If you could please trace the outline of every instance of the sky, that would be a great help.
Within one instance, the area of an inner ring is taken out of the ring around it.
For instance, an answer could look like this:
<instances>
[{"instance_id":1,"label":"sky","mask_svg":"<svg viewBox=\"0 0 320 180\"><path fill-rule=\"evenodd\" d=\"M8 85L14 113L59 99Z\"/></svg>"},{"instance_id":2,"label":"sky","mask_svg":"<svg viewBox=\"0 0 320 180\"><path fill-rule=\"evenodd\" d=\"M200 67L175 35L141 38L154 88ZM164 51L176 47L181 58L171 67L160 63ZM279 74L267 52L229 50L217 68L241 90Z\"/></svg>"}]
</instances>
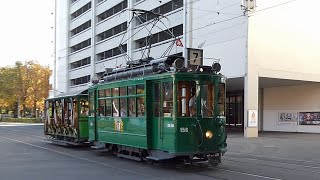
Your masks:
<instances>
[{"instance_id":1,"label":"sky","mask_svg":"<svg viewBox=\"0 0 320 180\"><path fill-rule=\"evenodd\" d=\"M54 12L54 0L10 0L8 1L2 1L0 8L0 20L1 24L0 33L0 67L12 65L17 61L33 60L37 61L41 64L47 66L53 64L53 56L54 48L53 44L54 36L54 29L50 27L54 26L54 14L50 14Z\"/></svg>"}]
</instances>

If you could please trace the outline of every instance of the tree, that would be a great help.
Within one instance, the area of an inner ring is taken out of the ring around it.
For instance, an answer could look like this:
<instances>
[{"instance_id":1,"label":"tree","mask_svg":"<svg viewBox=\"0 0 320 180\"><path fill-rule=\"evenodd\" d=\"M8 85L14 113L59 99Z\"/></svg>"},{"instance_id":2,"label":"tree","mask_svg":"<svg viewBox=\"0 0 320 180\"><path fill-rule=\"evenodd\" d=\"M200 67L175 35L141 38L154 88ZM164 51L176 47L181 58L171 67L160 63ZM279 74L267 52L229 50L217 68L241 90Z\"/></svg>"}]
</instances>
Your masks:
<instances>
[{"instance_id":1,"label":"tree","mask_svg":"<svg viewBox=\"0 0 320 180\"><path fill-rule=\"evenodd\" d=\"M17 113L21 103L22 112L22 116L25 116L27 111L32 109L33 115L34 117L36 114L37 108L42 111L44 104L43 105L44 99L48 97L49 89L50 91L49 80L51 73L49 67L42 66L36 62L32 61L25 61L24 63L17 61L13 67L8 67L0 68L0 109L3 109L7 111L11 110L15 110Z\"/></svg>"}]
</instances>

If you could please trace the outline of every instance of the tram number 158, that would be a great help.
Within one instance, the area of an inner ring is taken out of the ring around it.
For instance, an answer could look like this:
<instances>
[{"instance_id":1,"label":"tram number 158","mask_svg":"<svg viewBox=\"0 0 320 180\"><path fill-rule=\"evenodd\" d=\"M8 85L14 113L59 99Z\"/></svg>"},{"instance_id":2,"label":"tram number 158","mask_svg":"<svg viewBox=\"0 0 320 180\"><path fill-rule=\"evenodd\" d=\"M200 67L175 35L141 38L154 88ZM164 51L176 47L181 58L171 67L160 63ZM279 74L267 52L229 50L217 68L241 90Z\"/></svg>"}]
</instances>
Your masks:
<instances>
[{"instance_id":1,"label":"tram number 158","mask_svg":"<svg viewBox=\"0 0 320 180\"><path fill-rule=\"evenodd\" d=\"M189 131L187 127L181 127L180 130L181 133L187 133Z\"/></svg>"}]
</instances>

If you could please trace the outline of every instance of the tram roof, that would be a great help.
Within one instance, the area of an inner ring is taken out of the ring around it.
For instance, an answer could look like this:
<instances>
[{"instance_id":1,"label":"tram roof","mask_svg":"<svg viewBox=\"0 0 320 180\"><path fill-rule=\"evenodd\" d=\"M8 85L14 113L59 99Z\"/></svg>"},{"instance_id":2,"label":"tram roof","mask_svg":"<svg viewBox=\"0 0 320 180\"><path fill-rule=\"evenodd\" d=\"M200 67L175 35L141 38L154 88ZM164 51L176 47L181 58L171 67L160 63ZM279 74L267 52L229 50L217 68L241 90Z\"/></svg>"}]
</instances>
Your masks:
<instances>
[{"instance_id":1,"label":"tram roof","mask_svg":"<svg viewBox=\"0 0 320 180\"><path fill-rule=\"evenodd\" d=\"M73 91L70 91L66 93L61 93L54 97L46 99L49 100L56 99L60 99L69 97L73 97L81 95L88 95L88 87L84 87Z\"/></svg>"}]
</instances>

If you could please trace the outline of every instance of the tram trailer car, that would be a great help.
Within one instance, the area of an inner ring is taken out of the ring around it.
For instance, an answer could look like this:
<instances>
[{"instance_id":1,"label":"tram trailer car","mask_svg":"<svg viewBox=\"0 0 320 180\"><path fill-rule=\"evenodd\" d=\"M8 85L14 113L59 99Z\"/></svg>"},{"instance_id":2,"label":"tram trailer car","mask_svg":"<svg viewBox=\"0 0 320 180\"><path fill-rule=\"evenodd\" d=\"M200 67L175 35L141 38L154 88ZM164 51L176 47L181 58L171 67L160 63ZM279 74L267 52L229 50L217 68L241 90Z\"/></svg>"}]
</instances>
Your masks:
<instances>
[{"instance_id":1,"label":"tram trailer car","mask_svg":"<svg viewBox=\"0 0 320 180\"><path fill-rule=\"evenodd\" d=\"M88 94L88 90L81 90L79 91L61 94L54 98L49 98L45 100L45 118L44 133L48 139L46 139L53 143L61 145L70 145L75 146L88 144L88 117L89 109Z\"/></svg>"},{"instance_id":2,"label":"tram trailer car","mask_svg":"<svg viewBox=\"0 0 320 180\"><path fill-rule=\"evenodd\" d=\"M118 156L138 160L157 161L169 159L177 159L189 162L208 161L211 165L216 166L221 162L221 158L227 149L225 123L225 77L217 72L222 68L216 63L212 66L199 66L195 69L180 68L183 63L183 57L169 57L162 61L153 60L147 63L134 66L129 64L129 67L116 69L112 72L105 74L102 79L89 89L90 110L89 115L89 141L94 144L93 148L100 149L107 149Z\"/></svg>"}]
</instances>

